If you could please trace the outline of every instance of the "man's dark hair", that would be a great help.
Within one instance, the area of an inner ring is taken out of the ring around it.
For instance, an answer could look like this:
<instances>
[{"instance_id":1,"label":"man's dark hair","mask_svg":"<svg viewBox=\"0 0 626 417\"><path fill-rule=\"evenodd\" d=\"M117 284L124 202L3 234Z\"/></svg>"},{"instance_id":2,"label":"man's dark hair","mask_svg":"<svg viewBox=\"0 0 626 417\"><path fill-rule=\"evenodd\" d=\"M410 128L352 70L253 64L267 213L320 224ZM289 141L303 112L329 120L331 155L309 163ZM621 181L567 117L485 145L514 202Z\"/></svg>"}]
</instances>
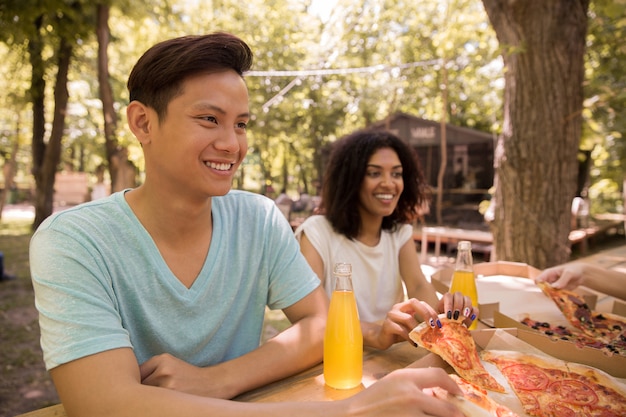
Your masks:
<instances>
[{"instance_id":1,"label":"man's dark hair","mask_svg":"<svg viewBox=\"0 0 626 417\"><path fill-rule=\"evenodd\" d=\"M361 185L364 180L369 160L376 151L383 148L393 149L397 154L402 166L404 189L399 199L397 207L392 214L383 218L382 229L393 231L399 224L410 223L416 219L420 208L428 201L430 196L428 187L422 173L415 151L401 139L388 131L359 130L342 138L334 143L324 176L321 209L335 230L350 239L357 238L360 229L359 196Z\"/></svg>"},{"instance_id":2,"label":"man's dark hair","mask_svg":"<svg viewBox=\"0 0 626 417\"><path fill-rule=\"evenodd\" d=\"M167 106L172 99L181 93L182 84L188 77L203 73L208 74L228 70L233 70L241 76L252 67L253 56L249 46L242 40L231 34L220 32L204 35L185 36L164 41L153 46L142 55L132 70L128 80L127 86L130 96L130 101L136 100L154 109L161 120L166 116Z\"/></svg>"}]
</instances>

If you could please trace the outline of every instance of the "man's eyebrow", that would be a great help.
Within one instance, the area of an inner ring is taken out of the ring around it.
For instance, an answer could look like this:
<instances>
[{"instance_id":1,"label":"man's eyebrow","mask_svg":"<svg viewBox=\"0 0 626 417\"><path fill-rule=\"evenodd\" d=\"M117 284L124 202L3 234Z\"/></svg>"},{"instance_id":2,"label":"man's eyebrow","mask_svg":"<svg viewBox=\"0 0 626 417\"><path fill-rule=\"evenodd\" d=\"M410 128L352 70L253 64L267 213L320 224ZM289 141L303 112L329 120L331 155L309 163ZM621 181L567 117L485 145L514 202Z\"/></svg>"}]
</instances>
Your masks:
<instances>
[{"instance_id":1,"label":"man's eyebrow","mask_svg":"<svg viewBox=\"0 0 626 417\"><path fill-rule=\"evenodd\" d=\"M222 108L216 105L214 105L210 103L199 103L192 106L193 110L198 111L213 111L222 114L226 114L226 111ZM249 112L245 112L240 114L236 117L244 118L248 118L250 117L250 113Z\"/></svg>"}]
</instances>

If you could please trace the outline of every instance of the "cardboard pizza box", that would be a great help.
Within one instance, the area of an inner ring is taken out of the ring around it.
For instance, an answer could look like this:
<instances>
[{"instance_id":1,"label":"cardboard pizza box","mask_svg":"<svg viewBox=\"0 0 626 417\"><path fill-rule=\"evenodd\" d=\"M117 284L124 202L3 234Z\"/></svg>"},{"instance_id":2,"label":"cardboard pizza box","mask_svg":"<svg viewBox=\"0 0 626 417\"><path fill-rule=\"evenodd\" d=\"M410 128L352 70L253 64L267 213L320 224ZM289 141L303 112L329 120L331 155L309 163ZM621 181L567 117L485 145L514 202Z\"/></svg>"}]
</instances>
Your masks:
<instances>
[{"instance_id":1,"label":"cardboard pizza box","mask_svg":"<svg viewBox=\"0 0 626 417\"><path fill-rule=\"evenodd\" d=\"M579 363L591 366L604 371L613 376L619 378L626 378L626 356L616 355L609 356L598 349L589 347L578 347L573 341L559 340L555 340L536 331L533 331L523 324L497 311L495 313L495 321L496 327L506 327L518 329L517 337L529 344L536 347L545 353L562 360Z\"/></svg>"},{"instance_id":2,"label":"cardboard pizza box","mask_svg":"<svg viewBox=\"0 0 626 417\"><path fill-rule=\"evenodd\" d=\"M566 321L557 306L534 284L534 278L541 272L537 269L524 263L498 261L478 264L474 265L480 313L478 318L489 326L494 326L493 319L493 312L497 310L513 317L522 314L539 314L544 317L543 321ZM447 293L450 286L453 272L453 268L447 268L438 271L431 276L431 283L439 293ZM582 296L593 310L597 304L598 294L580 287L575 292Z\"/></svg>"},{"instance_id":3,"label":"cardboard pizza box","mask_svg":"<svg viewBox=\"0 0 626 417\"><path fill-rule=\"evenodd\" d=\"M626 378L626 357L617 355L607 356L600 350L588 347L578 348L573 341L555 340L529 328L519 321L527 316L556 325L563 325L571 327L554 302L544 294L534 283L534 279L540 271L526 264L499 261L499 262L476 264L474 268L477 286L480 312L479 317L480 321L490 327L516 329L516 337L550 355L560 359L584 364L598 368L618 378ZM431 280L437 291L446 293L449 287L453 271L452 269L433 274ZM575 292L583 297L591 309L595 309L598 299L598 293L579 287ZM607 312L623 315L626 308L626 304L609 296L612 302L612 309ZM476 345L483 346L483 338L488 342L489 332L475 334Z\"/></svg>"}]
</instances>

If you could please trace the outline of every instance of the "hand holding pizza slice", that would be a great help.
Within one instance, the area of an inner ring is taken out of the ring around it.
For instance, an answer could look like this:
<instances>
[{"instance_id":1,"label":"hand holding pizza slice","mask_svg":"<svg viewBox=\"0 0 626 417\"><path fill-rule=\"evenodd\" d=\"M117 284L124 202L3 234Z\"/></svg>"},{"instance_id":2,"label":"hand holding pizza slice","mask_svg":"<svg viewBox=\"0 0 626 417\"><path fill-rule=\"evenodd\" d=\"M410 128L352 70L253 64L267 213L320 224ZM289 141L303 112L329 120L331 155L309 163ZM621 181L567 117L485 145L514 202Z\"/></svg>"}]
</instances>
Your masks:
<instances>
[{"instance_id":1,"label":"hand holding pizza slice","mask_svg":"<svg viewBox=\"0 0 626 417\"><path fill-rule=\"evenodd\" d=\"M439 317L442 324L441 328L436 327L432 328L425 321L412 330L409 335L414 342L428 350L438 355L444 360L464 379L482 388L498 392L505 392L504 388L490 375L481 362L473 339L467 327L459 320L447 319L443 313Z\"/></svg>"}]
</instances>

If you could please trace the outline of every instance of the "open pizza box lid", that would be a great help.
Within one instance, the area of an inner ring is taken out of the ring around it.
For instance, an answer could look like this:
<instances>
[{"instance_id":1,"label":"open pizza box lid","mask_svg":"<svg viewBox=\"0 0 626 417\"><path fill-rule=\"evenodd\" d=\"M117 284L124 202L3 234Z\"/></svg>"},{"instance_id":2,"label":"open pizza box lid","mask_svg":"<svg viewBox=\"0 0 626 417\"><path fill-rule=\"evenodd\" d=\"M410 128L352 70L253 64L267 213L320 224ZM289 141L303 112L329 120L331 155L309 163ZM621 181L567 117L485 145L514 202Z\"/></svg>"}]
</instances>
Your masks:
<instances>
[{"instance_id":1,"label":"open pizza box lid","mask_svg":"<svg viewBox=\"0 0 626 417\"><path fill-rule=\"evenodd\" d=\"M626 357L618 355L609 356L598 349L587 347L579 348L574 342L563 340L556 340L531 329L520 322L523 318L528 317L555 325L571 326L553 301L548 297L535 285L534 279L541 271L526 264L500 261L491 263L482 263L474 265L480 310L479 320L490 327L518 329L517 338L556 358L588 365L604 371L615 377L626 378ZM599 299L602 303L603 311L623 315L626 310L626 303L588 289L579 287L574 291L583 297L591 309L595 310ZM453 272L453 269L440 271L432 276L431 281L439 292L447 293ZM478 346L483 346L478 339Z\"/></svg>"},{"instance_id":2,"label":"open pizza box lid","mask_svg":"<svg viewBox=\"0 0 626 417\"><path fill-rule=\"evenodd\" d=\"M571 359L561 356L558 349L552 349L544 350L545 345L544 336L536 332L515 328L501 328L497 329L484 329L471 331L474 340L478 350L508 350L539 355L546 355L567 361L579 362L576 358ZM485 368L497 381L507 389L507 393L500 393L488 391L488 395L501 404L505 405L520 416L527 416L517 398L500 372L495 365L488 362L482 361ZM414 368L441 367L449 373L454 373L453 368L437 355L433 353L429 353L411 364L407 367ZM626 369L621 365L615 365L622 368L617 372L622 375L614 375L601 368L595 367L610 374L617 383L621 385L626 393Z\"/></svg>"}]
</instances>

